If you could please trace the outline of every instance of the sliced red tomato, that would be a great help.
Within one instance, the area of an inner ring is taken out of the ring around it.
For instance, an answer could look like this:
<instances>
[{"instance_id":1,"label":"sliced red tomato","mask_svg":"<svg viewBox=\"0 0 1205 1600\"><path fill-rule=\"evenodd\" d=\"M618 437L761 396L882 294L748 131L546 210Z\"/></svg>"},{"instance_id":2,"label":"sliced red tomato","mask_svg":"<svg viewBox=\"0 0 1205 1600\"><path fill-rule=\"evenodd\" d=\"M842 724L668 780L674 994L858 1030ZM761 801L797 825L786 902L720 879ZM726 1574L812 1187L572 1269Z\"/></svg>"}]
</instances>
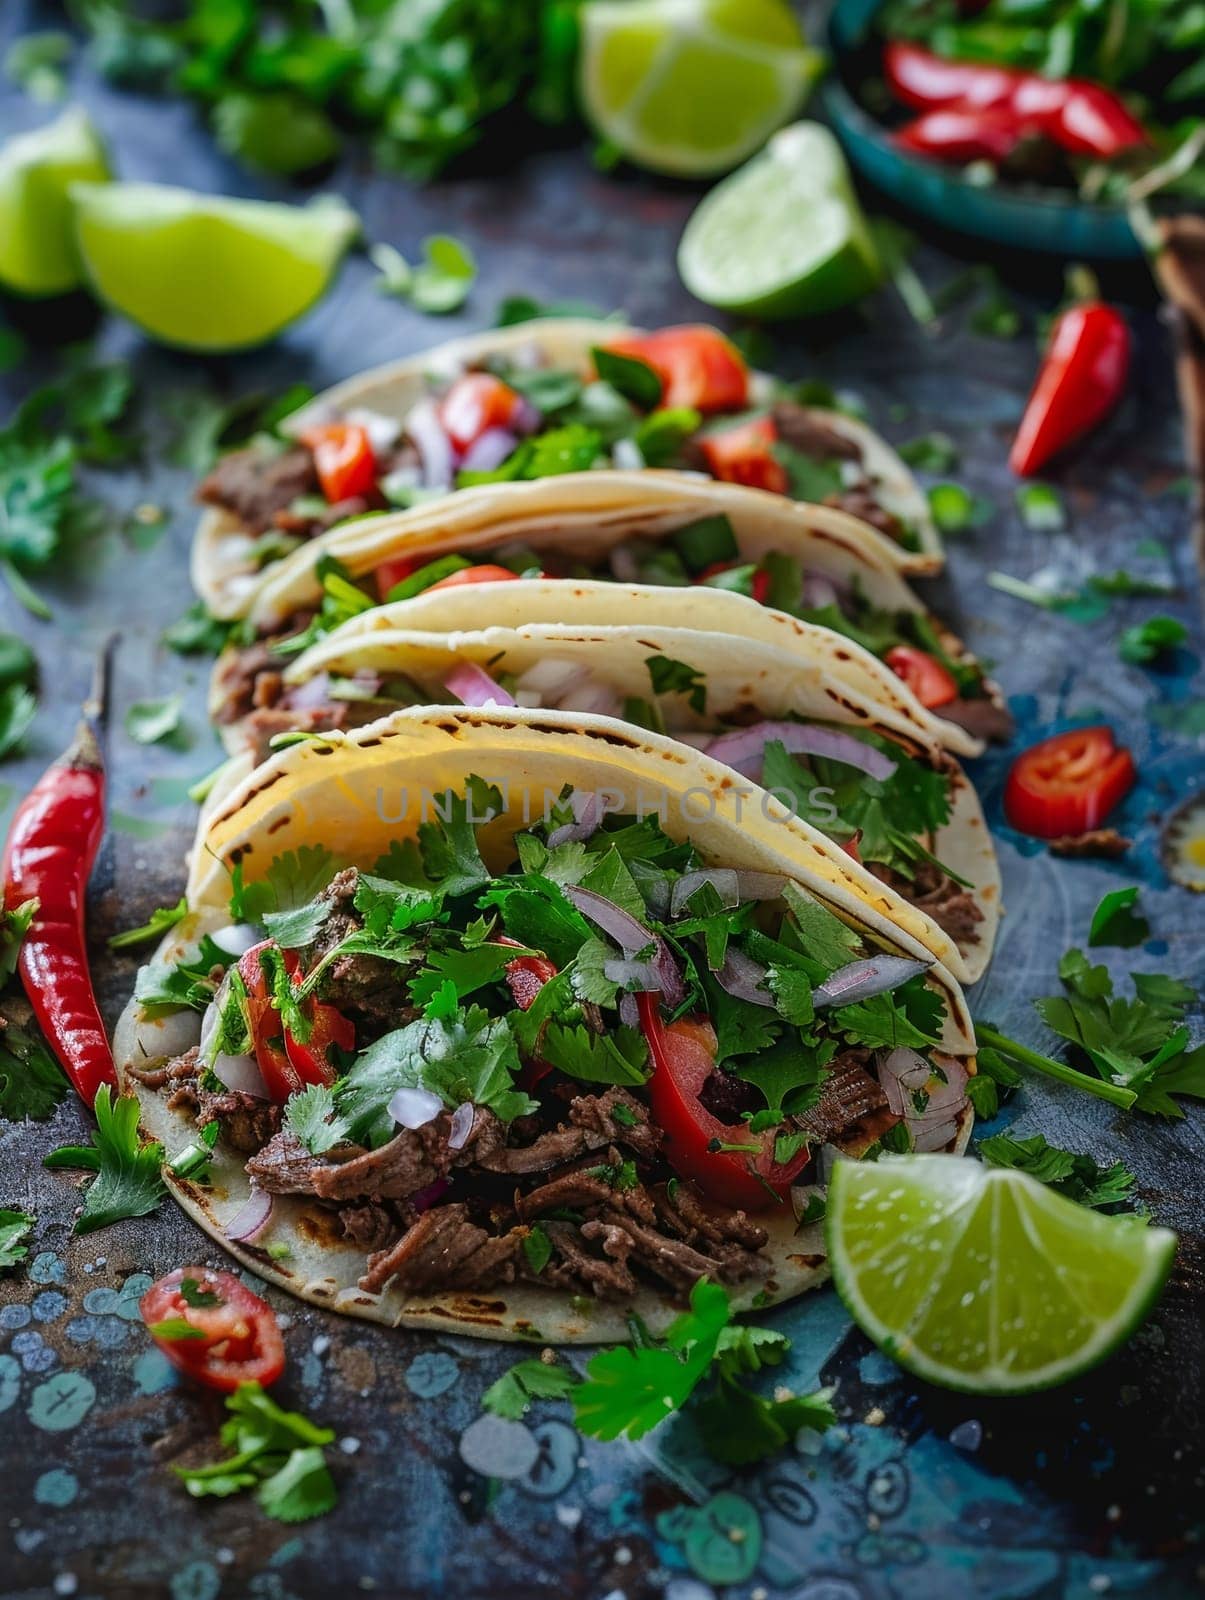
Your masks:
<instances>
[{"instance_id":1,"label":"sliced red tomato","mask_svg":"<svg viewBox=\"0 0 1205 1600\"><path fill-rule=\"evenodd\" d=\"M772 452L777 439L775 424L768 415L741 422L731 428L700 436L698 442L709 470L716 479L785 494L790 484L785 468Z\"/></svg>"},{"instance_id":2,"label":"sliced red tomato","mask_svg":"<svg viewBox=\"0 0 1205 1600\"><path fill-rule=\"evenodd\" d=\"M1079 835L1099 827L1135 784L1136 767L1129 749L1117 746L1111 729L1103 725L1072 730L1046 739L1018 756L1007 777L1003 799L1005 814L1012 827L1037 838L1052 838Z\"/></svg>"},{"instance_id":3,"label":"sliced red tomato","mask_svg":"<svg viewBox=\"0 0 1205 1600\"><path fill-rule=\"evenodd\" d=\"M399 583L410 576L421 566L427 564L430 558L425 556L404 556L385 560L375 569L374 578L380 600L384 602L393 588Z\"/></svg>"},{"instance_id":4,"label":"sliced red tomato","mask_svg":"<svg viewBox=\"0 0 1205 1600\"><path fill-rule=\"evenodd\" d=\"M309 1084L332 1084L338 1071L327 1055L332 1043L345 1051L355 1048L355 1025L335 1006L311 999L304 1004L312 1025L309 1038L303 1043L285 1027L270 994L259 954L273 943L267 939L252 947L239 960L238 969L247 991L254 1053L264 1082L274 1100L282 1104L293 1093ZM301 981L300 962L294 951L283 951L285 965L295 983Z\"/></svg>"},{"instance_id":5,"label":"sliced red tomato","mask_svg":"<svg viewBox=\"0 0 1205 1600\"><path fill-rule=\"evenodd\" d=\"M658 375L663 383L662 406L694 409L706 413L738 410L748 403L749 379L748 367L733 343L717 330L702 324L675 326L611 342L606 348L646 362Z\"/></svg>"},{"instance_id":6,"label":"sliced red tomato","mask_svg":"<svg viewBox=\"0 0 1205 1600\"><path fill-rule=\"evenodd\" d=\"M860 864L862 860L860 852L860 842L863 830L859 829L848 840L843 843L841 847L855 862Z\"/></svg>"},{"instance_id":7,"label":"sliced red tomato","mask_svg":"<svg viewBox=\"0 0 1205 1600\"><path fill-rule=\"evenodd\" d=\"M654 1119L666 1136L666 1158L678 1174L697 1183L706 1194L724 1204L749 1210L765 1209L777 1195L785 1197L791 1183L811 1158L806 1145L786 1164L773 1162L773 1132L752 1136L744 1124L726 1125L704 1108L699 1097L715 1066L716 1036L708 1020L682 1019L665 1025L655 995L644 993L636 995L642 1030L648 1043L654 1069L647 1086ZM748 1147L741 1151L712 1149L714 1143Z\"/></svg>"},{"instance_id":8,"label":"sliced red tomato","mask_svg":"<svg viewBox=\"0 0 1205 1600\"><path fill-rule=\"evenodd\" d=\"M494 564L480 564L461 569L431 585L431 592L442 589L489 582L518 581L518 574L503 566Z\"/></svg>"},{"instance_id":9,"label":"sliced red tomato","mask_svg":"<svg viewBox=\"0 0 1205 1600\"><path fill-rule=\"evenodd\" d=\"M899 645L889 650L884 658L887 666L905 682L922 706L931 709L950 703L958 698L958 687L953 677L941 662L929 653L911 646Z\"/></svg>"},{"instance_id":10,"label":"sliced red tomato","mask_svg":"<svg viewBox=\"0 0 1205 1600\"><path fill-rule=\"evenodd\" d=\"M544 956L528 955L514 959L505 968L506 979L516 1004L523 1011L529 1010L545 985L559 973L556 965ZM552 1064L536 1057L525 1061L518 1080L521 1088L529 1092L552 1071ZM495 942L507 946L522 948L519 942L505 935L499 935Z\"/></svg>"},{"instance_id":11,"label":"sliced red tomato","mask_svg":"<svg viewBox=\"0 0 1205 1600\"><path fill-rule=\"evenodd\" d=\"M377 482L377 464L369 435L361 425L344 422L312 427L301 432L301 440L312 452L322 491L328 502L334 504L371 493Z\"/></svg>"},{"instance_id":12,"label":"sliced red tomato","mask_svg":"<svg viewBox=\"0 0 1205 1600\"><path fill-rule=\"evenodd\" d=\"M465 451L484 433L492 428L510 429L524 403L521 395L495 375L485 372L472 372L456 380L439 403L438 412L440 422L458 450Z\"/></svg>"},{"instance_id":13,"label":"sliced red tomato","mask_svg":"<svg viewBox=\"0 0 1205 1600\"><path fill-rule=\"evenodd\" d=\"M139 1303L140 1314L157 1346L177 1369L209 1387L232 1393L241 1383L254 1382L267 1386L279 1378L285 1366L285 1353L280 1329L272 1309L231 1273L203 1267L185 1267L172 1272L148 1288Z\"/></svg>"},{"instance_id":14,"label":"sliced red tomato","mask_svg":"<svg viewBox=\"0 0 1205 1600\"><path fill-rule=\"evenodd\" d=\"M770 573L759 566L753 572L750 584L750 596L760 604L765 604L769 598L770 584ZM723 572L731 570L741 565L739 561L712 563L700 572L695 582L702 584Z\"/></svg>"}]
</instances>

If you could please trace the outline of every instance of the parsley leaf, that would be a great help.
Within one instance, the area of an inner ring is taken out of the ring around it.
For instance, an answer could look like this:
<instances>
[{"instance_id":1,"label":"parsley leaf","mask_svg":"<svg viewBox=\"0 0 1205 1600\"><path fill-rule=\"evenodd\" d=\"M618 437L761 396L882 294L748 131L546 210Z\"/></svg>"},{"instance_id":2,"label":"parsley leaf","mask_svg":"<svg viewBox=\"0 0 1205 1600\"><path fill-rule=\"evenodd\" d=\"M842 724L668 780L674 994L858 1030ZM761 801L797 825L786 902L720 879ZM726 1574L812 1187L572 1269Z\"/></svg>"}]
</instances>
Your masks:
<instances>
[{"instance_id":1,"label":"parsley leaf","mask_svg":"<svg viewBox=\"0 0 1205 1600\"><path fill-rule=\"evenodd\" d=\"M109 938L109 949L118 950L128 948L159 938L188 915L189 908L186 896L182 896L174 906L156 908L146 923L138 927L126 930Z\"/></svg>"},{"instance_id":2,"label":"parsley leaf","mask_svg":"<svg viewBox=\"0 0 1205 1600\"><path fill-rule=\"evenodd\" d=\"M1134 913L1132 909L1139 896L1139 887L1133 886L1108 893L1102 898L1092 917L1088 941L1090 948L1105 946L1129 948L1142 944L1150 937L1150 926L1145 917Z\"/></svg>"},{"instance_id":3,"label":"parsley leaf","mask_svg":"<svg viewBox=\"0 0 1205 1600\"><path fill-rule=\"evenodd\" d=\"M0 1116L14 1121L26 1118L36 1121L46 1121L68 1093L69 1084L59 1064L39 1034L10 1022L0 1034Z\"/></svg>"},{"instance_id":4,"label":"parsley leaf","mask_svg":"<svg viewBox=\"0 0 1205 1600\"><path fill-rule=\"evenodd\" d=\"M31 898L8 910L0 908L0 990L15 975L22 942L39 907L39 899Z\"/></svg>"},{"instance_id":5,"label":"parsley leaf","mask_svg":"<svg viewBox=\"0 0 1205 1600\"><path fill-rule=\"evenodd\" d=\"M1074 1201L1094 1209L1110 1210L1133 1205L1135 1178L1120 1160L1105 1169L1089 1155L1078 1154L1049 1144L1041 1133L1022 1139L1001 1134L976 1142L977 1151L990 1166L1022 1171Z\"/></svg>"},{"instance_id":6,"label":"parsley leaf","mask_svg":"<svg viewBox=\"0 0 1205 1600\"><path fill-rule=\"evenodd\" d=\"M313 1446L291 1451L283 1464L276 1472L261 1480L256 1495L258 1503L266 1515L283 1523L292 1524L310 1520L331 1511L338 1496L321 1448Z\"/></svg>"},{"instance_id":7,"label":"parsley leaf","mask_svg":"<svg viewBox=\"0 0 1205 1600\"><path fill-rule=\"evenodd\" d=\"M165 1192L160 1170L165 1154L159 1142L139 1143L139 1105L135 1096L119 1096L114 1102L108 1085L102 1085L93 1104L97 1123L91 1146L64 1146L45 1157L43 1164L50 1169L86 1168L97 1174L85 1192L84 1207L73 1228L76 1233L90 1232L124 1218L142 1216L156 1210Z\"/></svg>"},{"instance_id":8,"label":"parsley leaf","mask_svg":"<svg viewBox=\"0 0 1205 1600\"><path fill-rule=\"evenodd\" d=\"M702 714L706 708L706 680L702 673L685 663L655 654L645 661L654 695L677 693L683 695L695 712Z\"/></svg>"},{"instance_id":9,"label":"parsley leaf","mask_svg":"<svg viewBox=\"0 0 1205 1600\"><path fill-rule=\"evenodd\" d=\"M13 1267L28 1256L28 1249L24 1241L34 1226L36 1219L25 1212L12 1209L0 1208L0 1271Z\"/></svg>"},{"instance_id":10,"label":"parsley leaf","mask_svg":"<svg viewBox=\"0 0 1205 1600\"><path fill-rule=\"evenodd\" d=\"M565 1399L571 1396L577 1384L576 1375L566 1366L550 1364L538 1359L527 1359L516 1364L486 1390L482 1398L483 1408L495 1415L517 1421L525 1415L533 1401L539 1399Z\"/></svg>"}]
</instances>

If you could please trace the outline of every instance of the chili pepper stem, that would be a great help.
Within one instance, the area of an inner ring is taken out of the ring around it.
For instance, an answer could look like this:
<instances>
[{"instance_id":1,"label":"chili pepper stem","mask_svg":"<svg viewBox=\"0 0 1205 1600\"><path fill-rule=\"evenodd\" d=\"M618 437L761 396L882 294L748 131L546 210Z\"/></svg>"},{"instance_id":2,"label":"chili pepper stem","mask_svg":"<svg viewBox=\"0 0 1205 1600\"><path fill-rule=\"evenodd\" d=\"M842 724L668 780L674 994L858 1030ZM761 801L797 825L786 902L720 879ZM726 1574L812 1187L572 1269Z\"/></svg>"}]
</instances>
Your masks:
<instances>
[{"instance_id":1,"label":"chili pepper stem","mask_svg":"<svg viewBox=\"0 0 1205 1600\"><path fill-rule=\"evenodd\" d=\"M57 767L76 768L99 772L103 770L103 760L95 733L89 720L85 716L77 725L71 744L52 764Z\"/></svg>"},{"instance_id":2,"label":"chili pepper stem","mask_svg":"<svg viewBox=\"0 0 1205 1600\"><path fill-rule=\"evenodd\" d=\"M1138 1098L1135 1092L1083 1073L1053 1058L1041 1054L1000 1033L987 1025L976 1023L975 1028L978 1043L998 1049L1010 1058L1071 1086L1094 1095L1122 1109L1130 1109Z\"/></svg>"}]
</instances>

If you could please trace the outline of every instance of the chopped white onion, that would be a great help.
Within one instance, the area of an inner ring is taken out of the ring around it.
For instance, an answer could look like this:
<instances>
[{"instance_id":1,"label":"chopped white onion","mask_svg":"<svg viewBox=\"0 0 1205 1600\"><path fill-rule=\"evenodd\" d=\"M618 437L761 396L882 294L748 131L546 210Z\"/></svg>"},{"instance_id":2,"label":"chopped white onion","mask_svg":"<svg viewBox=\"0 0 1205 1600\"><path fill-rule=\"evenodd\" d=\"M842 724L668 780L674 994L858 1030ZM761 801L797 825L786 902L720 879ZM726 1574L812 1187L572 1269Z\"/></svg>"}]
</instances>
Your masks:
<instances>
[{"instance_id":1,"label":"chopped white onion","mask_svg":"<svg viewBox=\"0 0 1205 1600\"><path fill-rule=\"evenodd\" d=\"M388 452L401 436L402 424L400 420L372 410L366 407L353 407L346 412L345 419L348 423L363 428L367 434L374 454L378 457Z\"/></svg>"},{"instance_id":2,"label":"chopped white onion","mask_svg":"<svg viewBox=\"0 0 1205 1600\"><path fill-rule=\"evenodd\" d=\"M839 605L840 595L836 585L828 575L815 572L808 572L803 575L801 595L801 604L803 609L821 609L829 605Z\"/></svg>"},{"instance_id":3,"label":"chopped white onion","mask_svg":"<svg viewBox=\"0 0 1205 1600\"><path fill-rule=\"evenodd\" d=\"M754 870L737 869L737 880L739 897L742 902L754 900L759 901L775 900L781 897L786 881L782 875Z\"/></svg>"},{"instance_id":4,"label":"chopped white onion","mask_svg":"<svg viewBox=\"0 0 1205 1600\"><path fill-rule=\"evenodd\" d=\"M457 1107L451 1118L447 1141L450 1150L461 1150L467 1141L472 1130L475 1118L475 1110L472 1102L465 1102Z\"/></svg>"},{"instance_id":5,"label":"chopped white onion","mask_svg":"<svg viewBox=\"0 0 1205 1600\"><path fill-rule=\"evenodd\" d=\"M465 705L470 707L501 706L514 706L515 700L506 690L502 688L476 663L464 661L459 663L444 677L444 687Z\"/></svg>"},{"instance_id":6,"label":"chopped white onion","mask_svg":"<svg viewBox=\"0 0 1205 1600\"><path fill-rule=\"evenodd\" d=\"M517 435L524 436L538 432L544 425L543 415L536 406L525 397L522 397L519 404L515 407L511 417L511 425Z\"/></svg>"},{"instance_id":7,"label":"chopped white onion","mask_svg":"<svg viewBox=\"0 0 1205 1600\"><path fill-rule=\"evenodd\" d=\"M252 1185L250 1196L244 1205L225 1227L226 1236L233 1242L251 1242L264 1230L271 1218L274 1204L272 1194Z\"/></svg>"},{"instance_id":8,"label":"chopped white onion","mask_svg":"<svg viewBox=\"0 0 1205 1600\"><path fill-rule=\"evenodd\" d=\"M646 464L642 453L634 438L619 438L612 447L612 458L614 467L619 470L636 471L643 470Z\"/></svg>"},{"instance_id":9,"label":"chopped white onion","mask_svg":"<svg viewBox=\"0 0 1205 1600\"><path fill-rule=\"evenodd\" d=\"M272 1098L263 1078L255 1056L250 1054L236 1056L219 1053L212 1064L211 1070L226 1089L267 1101Z\"/></svg>"},{"instance_id":10,"label":"chopped white onion","mask_svg":"<svg viewBox=\"0 0 1205 1600\"><path fill-rule=\"evenodd\" d=\"M462 470L494 472L513 452L517 443L516 436L508 430L496 427L487 429L470 445L461 462Z\"/></svg>"},{"instance_id":11,"label":"chopped white onion","mask_svg":"<svg viewBox=\"0 0 1205 1600\"><path fill-rule=\"evenodd\" d=\"M890 955L880 955L850 963L829 975L813 992L813 1003L819 1009L830 1006L844 1006L890 991L927 970L931 963Z\"/></svg>"},{"instance_id":12,"label":"chopped white onion","mask_svg":"<svg viewBox=\"0 0 1205 1600\"><path fill-rule=\"evenodd\" d=\"M715 890L724 908L729 909L739 905L740 898L737 872L733 869L716 868L692 871L684 874L674 882L671 893L670 906L671 917L677 917L682 914L688 900L706 883Z\"/></svg>"},{"instance_id":13,"label":"chopped white onion","mask_svg":"<svg viewBox=\"0 0 1205 1600\"><path fill-rule=\"evenodd\" d=\"M635 1028L640 1026L640 1015L635 994L625 990L620 992L618 999L618 1010L621 1023L625 1026Z\"/></svg>"},{"instance_id":14,"label":"chopped white onion","mask_svg":"<svg viewBox=\"0 0 1205 1600\"><path fill-rule=\"evenodd\" d=\"M222 927L210 934L210 938L226 953L235 957L240 957L262 940L263 934L252 924L230 924Z\"/></svg>"},{"instance_id":15,"label":"chopped white onion","mask_svg":"<svg viewBox=\"0 0 1205 1600\"><path fill-rule=\"evenodd\" d=\"M635 556L630 547L621 543L615 546L609 554L609 563L613 577L620 582L629 583L639 583L639 568Z\"/></svg>"},{"instance_id":16,"label":"chopped white onion","mask_svg":"<svg viewBox=\"0 0 1205 1600\"><path fill-rule=\"evenodd\" d=\"M436 1118L443 1109L443 1102L440 1096L421 1088L404 1087L396 1092L387 1104L388 1115L402 1127L412 1130L425 1126Z\"/></svg>"},{"instance_id":17,"label":"chopped white onion","mask_svg":"<svg viewBox=\"0 0 1205 1600\"><path fill-rule=\"evenodd\" d=\"M411 410L406 419L405 430L418 450L422 460L424 485L429 488L448 489L452 487L455 469L455 452L451 441L440 423L435 404L429 397L418 402Z\"/></svg>"},{"instance_id":18,"label":"chopped white onion","mask_svg":"<svg viewBox=\"0 0 1205 1600\"><path fill-rule=\"evenodd\" d=\"M585 683L578 685L560 696L557 702L557 708L564 711L618 717L622 714L622 698L615 689L589 678Z\"/></svg>"},{"instance_id":19,"label":"chopped white onion","mask_svg":"<svg viewBox=\"0 0 1205 1600\"><path fill-rule=\"evenodd\" d=\"M577 661L548 655L526 669L516 678L516 689L541 696L538 703L542 705L554 706L561 695L589 676L589 669Z\"/></svg>"}]
</instances>

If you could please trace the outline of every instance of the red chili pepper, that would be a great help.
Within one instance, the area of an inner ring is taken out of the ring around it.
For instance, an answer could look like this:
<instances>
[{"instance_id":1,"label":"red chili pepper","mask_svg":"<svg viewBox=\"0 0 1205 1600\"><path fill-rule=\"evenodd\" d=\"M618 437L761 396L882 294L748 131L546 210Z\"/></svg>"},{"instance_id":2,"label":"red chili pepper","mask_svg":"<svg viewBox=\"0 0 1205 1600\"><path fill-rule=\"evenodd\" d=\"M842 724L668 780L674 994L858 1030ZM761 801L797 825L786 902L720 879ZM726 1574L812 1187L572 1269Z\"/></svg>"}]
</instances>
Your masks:
<instances>
[{"instance_id":1,"label":"red chili pepper","mask_svg":"<svg viewBox=\"0 0 1205 1600\"><path fill-rule=\"evenodd\" d=\"M273 1000L260 958L261 952L273 946L272 940L264 940L249 949L239 960L238 969L247 990L253 1047L261 1074L273 1100L282 1103L307 1084L332 1084L338 1074L328 1055L331 1044L345 1051L355 1048L355 1026L336 1006L310 998L304 1005L312 1027L309 1039L303 1043L283 1025L281 1015ZM303 977L296 952L288 950L281 954L294 986L299 986Z\"/></svg>"},{"instance_id":2,"label":"red chili pepper","mask_svg":"<svg viewBox=\"0 0 1205 1600\"><path fill-rule=\"evenodd\" d=\"M1025 134L1041 134L1064 150L1108 160L1122 151L1148 142L1145 130L1115 93L1099 84L1079 79L1048 79L1039 74L982 63L948 60L915 45L893 40L884 50L884 73L888 86L901 102L928 112L947 111L957 115L958 122L936 121L931 129L925 126L931 120L923 116L896 135L899 144L950 161L1005 158ZM976 125L982 130L978 148L971 134Z\"/></svg>"},{"instance_id":3,"label":"red chili pepper","mask_svg":"<svg viewBox=\"0 0 1205 1600\"><path fill-rule=\"evenodd\" d=\"M1022 477L1036 473L1058 452L1096 427L1117 404L1125 389L1130 357L1130 330L1119 311L1095 299L1071 307L1057 319L1035 385L1028 400L1009 459L1012 470Z\"/></svg>"},{"instance_id":4,"label":"red chili pepper","mask_svg":"<svg viewBox=\"0 0 1205 1600\"><path fill-rule=\"evenodd\" d=\"M1115 744L1113 734L1106 725L1075 729L1046 739L1024 752L1015 761L1007 778L1003 799L1006 818L1015 829L1035 837L1048 839L1080 835L1099 827L1136 782L1136 768L1130 751Z\"/></svg>"},{"instance_id":5,"label":"red chili pepper","mask_svg":"<svg viewBox=\"0 0 1205 1600\"><path fill-rule=\"evenodd\" d=\"M894 133L894 142L901 148L958 164L984 160L998 164L1006 159L1022 141L1027 131L1024 122L1006 105L984 108L968 105L955 105L945 108L930 110Z\"/></svg>"},{"instance_id":6,"label":"red chili pepper","mask_svg":"<svg viewBox=\"0 0 1205 1600\"><path fill-rule=\"evenodd\" d=\"M86 723L81 723L71 747L50 767L18 807L10 828L3 862L4 906L10 910L35 897L40 904L20 949L18 968L37 1021L73 1085L90 1109L102 1084L119 1090L112 1054L94 995L85 944L84 919L87 884L103 833L105 785L103 763L94 735Z\"/></svg>"}]
</instances>

